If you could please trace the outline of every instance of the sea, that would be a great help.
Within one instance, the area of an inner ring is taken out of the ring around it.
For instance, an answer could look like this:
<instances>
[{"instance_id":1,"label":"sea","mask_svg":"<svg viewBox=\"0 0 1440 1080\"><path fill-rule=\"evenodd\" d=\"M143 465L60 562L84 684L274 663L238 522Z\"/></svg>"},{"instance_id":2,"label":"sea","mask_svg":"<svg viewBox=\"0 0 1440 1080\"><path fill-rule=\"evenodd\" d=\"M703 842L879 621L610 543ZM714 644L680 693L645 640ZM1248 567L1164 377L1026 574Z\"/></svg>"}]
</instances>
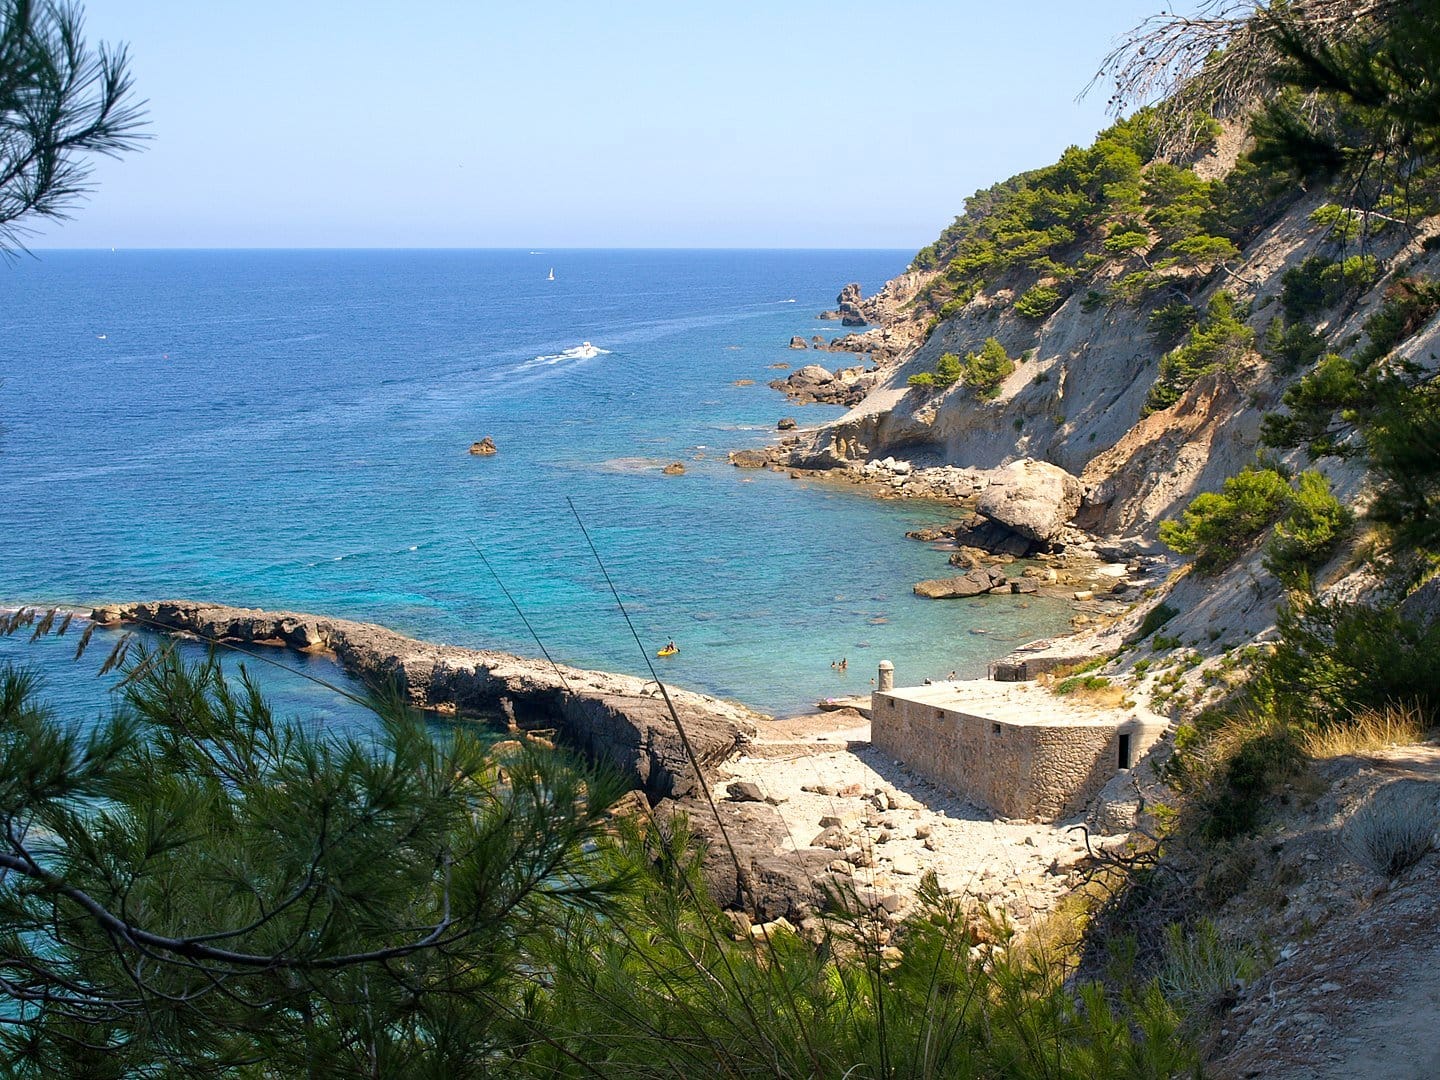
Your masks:
<instances>
[{"instance_id":1,"label":"sea","mask_svg":"<svg viewBox=\"0 0 1440 1080\"><path fill-rule=\"evenodd\" d=\"M1056 600L999 596L947 602L915 598L912 583L948 574L947 554L904 533L951 519L943 505L877 499L840 483L731 467L727 452L769 444L783 415L809 427L842 415L839 407L794 405L765 384L804 363L850 364L851 356L789 350L791 335L838 335L840 325L815 318L850 280L870 293L907 266L907 251L548 250L41 251L0 266L0 607L177 598L316 613L378 623L419 638L540 656L540 645L562 663L660 678L782 716L808 710L817 699L867 692L881 659L893 661L900 685L954 672L971 677L1020 642L1064 630L1070 613ZM72 634L63 642L0 637L0 659L38 668L55 708L86 717L108 708L114 680L96 678L108 637L75 662ZM343 727L366 723L343 697L265 662L248 665L278 708ZM275 654L325 681L349 685L333 664ZM488 435L499 452L475 457L467 448ZM673 639L680 653L658 660L654 651Z\"/></svg>"}]
</instances>

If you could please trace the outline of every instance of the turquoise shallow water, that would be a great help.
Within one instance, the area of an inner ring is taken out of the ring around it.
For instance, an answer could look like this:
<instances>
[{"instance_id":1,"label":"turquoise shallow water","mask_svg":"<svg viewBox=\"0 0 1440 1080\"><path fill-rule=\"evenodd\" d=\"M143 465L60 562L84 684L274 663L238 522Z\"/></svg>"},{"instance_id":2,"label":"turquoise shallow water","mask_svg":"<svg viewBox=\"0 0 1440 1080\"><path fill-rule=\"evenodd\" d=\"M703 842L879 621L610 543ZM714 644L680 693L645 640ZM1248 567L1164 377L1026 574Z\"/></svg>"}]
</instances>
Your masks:
<instances>
[{"instance_id":1,"label":"turquoise shallow water","mask_svg":"<svg viewBox=\"0 0 1440 1080\"><path fill-rule=\"evenodd\" d=\"M871 291L905 266L908 252L575 251L49 252L0 271L0 602L83 602L179 596L356 618L435 640L535 654L535 645L470 545L479 544L556 658L579 665L640 673L644 666L565 502L574 499L650 651L673 637L683 650L660 669L672 681L785 714L821 696L865 691L879 659L893 659L902 683L953 670L974 674L1015 643L1063 628L1064 605L996 597L956 604L915 599L910 584L946 572L944 555L903 537L905 530L946 518L940 507L879 502L844 488L729 467L727 450L766 444L782 414L817 423L841 410L793 406L767 387L772 365L807 359L785 347L791 335L839 332L814 317L849 279ZM0 651L42 663L56 692L83 676L12 639ZM493 458L471 457L466 447L489 434L501 449ZM565 353L585 340L605 351L588 359ZM684 460L686 476L665 477L659 466ZM843 677L828 665L847 656Z\"/></svg>"}]
</instances>

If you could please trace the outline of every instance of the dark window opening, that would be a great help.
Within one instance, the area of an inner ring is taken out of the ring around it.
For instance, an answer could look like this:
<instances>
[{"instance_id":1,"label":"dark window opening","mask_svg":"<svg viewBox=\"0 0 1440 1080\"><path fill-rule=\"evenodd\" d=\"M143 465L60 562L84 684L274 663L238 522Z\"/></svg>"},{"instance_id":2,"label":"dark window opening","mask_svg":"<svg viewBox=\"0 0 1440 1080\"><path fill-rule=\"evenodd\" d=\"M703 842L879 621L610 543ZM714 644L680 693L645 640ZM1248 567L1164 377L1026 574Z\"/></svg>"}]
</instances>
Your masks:
<instances>
[{"instance_id":1,"label":"dark window opening","mask_svg":"<svg viewBox=\"0 0 1440 1080\"><path fill-rule=\"evenodd\" d=\"M1001 725L998 723L992 723L992 734L998 735L1001 734Z\"/></svg>"},{"instance_id":2,"label":"dark window opening","mask_svg":"<svg viewBox=\"0 0 1440 1080\"><path fill-rule=\"evenodd\" d=\"M1131 733L1119 733L1118 762L1118 768L1122 770L1131 768Z\"/></svg>"}]
</instances>

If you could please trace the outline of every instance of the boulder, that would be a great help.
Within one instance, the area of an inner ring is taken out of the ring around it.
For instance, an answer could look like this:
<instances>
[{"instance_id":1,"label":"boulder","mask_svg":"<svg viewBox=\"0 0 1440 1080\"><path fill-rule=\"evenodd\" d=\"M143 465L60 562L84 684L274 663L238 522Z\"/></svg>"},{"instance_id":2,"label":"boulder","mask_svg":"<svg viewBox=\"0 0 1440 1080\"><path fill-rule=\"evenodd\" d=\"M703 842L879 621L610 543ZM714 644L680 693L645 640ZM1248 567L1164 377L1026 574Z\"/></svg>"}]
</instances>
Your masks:
<instances>
[{"instance_id":1,"label":"boulder","mask_svg":"<svg viewBox=\"0 0 1440 1080\"><path fill-rule=\"evenodd\" d=\"M811 347L818 350L822 350L826 349L826 344L824 339L819 335L812 335L811 342L810 341Z\"/></svg>"},{"instance_id":2,"label":"boulder","mask_svg":"<svg viewBox=\"0 0 1440 1080\"><path fill-rule=\"evenodd\" d=\"M924 598L939 599L964 598L980 595L998 587L1007 585L1008 580L1003 571L995 568L976 568L959 577L944 579L935 579L919 582L912 588L915 594Z\"/></svg>"},{"instance_id":3,"label":"boulder","mask_svg":"<svg viewBox=\"0 0 1440 1080\"><path fill-rule=\"evenodd\" d=\"M673 462L662 468L662 473L666 475L683 475L686 471L682 462Z\"/></svg>"},{"instance_id":4,"label":"boulder","mask_svg":"<svg viewBox=\"0 0 1440 1080\"><path fill-rule=\"evenodd\" d=\"M777 424L777 429L782 431L796 429L797 423L795 419L791 417L784 417L779 420Z\"/></svg>"},{"instance_id":5,"label":"boulder","mask_svg":"<svg viewBox=\"0 0 1440 1080\"><path fill-rule=\"evenodd\" d=\"M771 381L768 386L781 391L798 404L820 403L850 405L858 403L878 379L878 374L859 366L833 372L818 364L808 364L795 371L785 379Z\"/></svg>"},{"instance_id":6,"label":"boulder","mask_svg":"<svg viewBox=\"0 0 1440 1080\"><path fill-rule=\"evenodd\" d=\"M740 802L761 802L765 801L763 793L757 784L749 781L733 781L728 786L728 798L733 801Z\"/></svg>"},{"instance_id":7,"label":"boulder","mask_svg":"<svg viewBox=\"0 0 1440 1080\"><path fill-rule=\"evenodd\" d=\"M497 453L497 448L491 436L487 435L480 440L471 444L469 448L469 453L473 455L482 456L492 455Z\"/></svg>"},{"instance_id":8,"label":"boulder","mask_svg":"<svg viewBox=\"0 0 1440 1080\"><path fill-rule=\"evenodd\" d=\"M1023 458L992 473L989 487L980 495L976 508L981 515L1030 540L1045 543L1057 537L1079 508L1082 489L1079 480L1054 464Z\"/></svg>"},{"instance_id":9,"label":"boulder","mask_svg":"<svg viewBox=\"0 0 1440 1080\"><path fill-rule=\"evenodd\" d=\"M789 343L789 348L793 349L806 350L808 346L804 338L798 335L793 335Z\"/></svg>"},{"instance_id":10,"label":"boulder","mask_svg":"<svg viewBox=\"0 0 1440 1080\"><path fill-rule=\"evenodd\" d=\"M799 369L790 377L791 381L802 381L818 385L825 385L832 381L835 377L834 373L819 364L809 364Z\"/></svg>"},{"instance_id":11,"label":"boulder","mask_svg":"<svg viewBox=\"0 0 1440 1080\"><path fill-rule=\"evenodd\" d=\"M1055 545L1044 545L997 522L973 513L967 520L954 527L952 536L961 549L998 556L1027 557L1041 548Z\"/></svg>"},{"instance_id":12,"label":"boulder","mask_svg":"<svg viewBox=\"0 0 1440 1080\"><path fill-rule=\"evenodd\" d=\"M738 468L756 469L766 467L769 463L769 458L766 452L762 450L747 449L730 452L728 459L731 464Z\"/></svg>"}]
</instances>

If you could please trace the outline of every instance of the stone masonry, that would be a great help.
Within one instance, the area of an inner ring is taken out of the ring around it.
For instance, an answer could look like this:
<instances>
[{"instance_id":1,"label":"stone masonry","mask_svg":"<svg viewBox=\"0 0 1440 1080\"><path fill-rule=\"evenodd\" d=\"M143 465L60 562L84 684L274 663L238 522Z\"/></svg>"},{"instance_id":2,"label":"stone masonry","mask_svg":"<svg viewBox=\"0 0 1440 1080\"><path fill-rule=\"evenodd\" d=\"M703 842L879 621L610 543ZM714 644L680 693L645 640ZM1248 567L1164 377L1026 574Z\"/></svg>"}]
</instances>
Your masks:
<instances>
[{"instance_id":1,"label":"stone masonry","mask_svg":"<svg viewBox=\"0 0 1440 1080\"><path fill-rule=\"evenodd\" d=\"M1005 817L1056 820L1078 813L1101 788L1122 770L1132 767L1168 726L1166 720L1143 709L1106 709L1074 704L1038 685L976 681L935 683L872 694L872 743L883 751L928 778Z\"/></svg>"}]
</instances>

